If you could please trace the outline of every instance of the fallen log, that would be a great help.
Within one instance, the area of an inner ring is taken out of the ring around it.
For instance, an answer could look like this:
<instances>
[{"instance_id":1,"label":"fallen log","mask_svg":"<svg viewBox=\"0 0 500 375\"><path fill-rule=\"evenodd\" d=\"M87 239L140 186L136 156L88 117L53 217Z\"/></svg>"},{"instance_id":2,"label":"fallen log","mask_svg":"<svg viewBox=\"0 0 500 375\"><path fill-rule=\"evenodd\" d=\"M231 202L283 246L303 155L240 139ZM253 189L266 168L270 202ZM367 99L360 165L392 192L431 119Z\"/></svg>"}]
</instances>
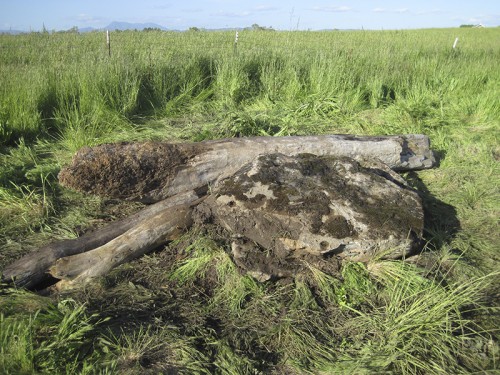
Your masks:
<instances>
[{"instance_id":1,"label":"fallen log","mask_svg":"<svg viewBox=\"0 0 500 375\"><path fill-rule=\"evenodd\" d=\"M52 276L61 280L59 287L66 288L83 284L95 278L106 274L115 267L138 257L152 250L166 242L178 238L185 230L191 226L191 219L192 207L185 205L171 207L150 218L144 220L139 224L111 241L95 249L84 253L62 258L56 261L49 271Z\"/></svg>"},{"instance_id":2,"label":"fallen log","mask_svg":"<svg viewBox=\"0 0 500 375\"><path fill-rule=\"evenodd\" d=\"M140 225L143 222L174 206L185 205L189 205L201 198L193 191L187 191L149 206L134 214L126 218L114 222L102 228L88 232L76 239L70 239L54 242L26 255L9 265L3 270L2 277L2 281L7 282L14 282L17 286L30 289L35 287L50 278L49 270L58 259L82 253L99 247L105 244L129 230Z\"/></svg>"},{"instance_id":3,"label":"fallen log","mask_svg":"<svg viewBox=\"0 0 500 375\"><path fill-rule=\"evenodd\" d=\"M342 135L290 137L265 137L230 139L197 143L175 144L156 142L111 144L82 149L74 156L72 164L62 170L59 176L61 184L83 192L149 203L157 202L132 216L76 239L57 242L25 256L7 267L3 272L2 279L27 288L33 288L50 275L62 280L61 287L78 285L107 272L112 268L147 252L174 237L183 229L190 225L192 209L212 186L236 173L242 167L255 160L261 155L278 153L287 156L295 156L301 154L380 161L396 171L431 168L435 162L427 137L422 135L371 137L361 137ZM391 174L384 171L384 177Z\"/></svg>"},{"instance_id":4,"label":"fallen log","mask_svg":"<svg viewBox=\"0 0 500 375\"><path fill-rule=\"evenodd\" d=\"M182 144L172 144L155 142L108 144L90 148L84 148L77 152L73 159L72 164L61 171L59 177L61 184L83 192L150 203L159 201L187 190L196 190L234 173L243 165L264 154L279 153L289 156L306 153L322 156L344 156L354 158L378 159L395 171L413 170L431 168L435 162L429 143L428 137L421 135L389 136L378 137L368 136L361 137L344 135L326 135L322 136L266 137L241 138Z\"/></svg>"}]
</instances>

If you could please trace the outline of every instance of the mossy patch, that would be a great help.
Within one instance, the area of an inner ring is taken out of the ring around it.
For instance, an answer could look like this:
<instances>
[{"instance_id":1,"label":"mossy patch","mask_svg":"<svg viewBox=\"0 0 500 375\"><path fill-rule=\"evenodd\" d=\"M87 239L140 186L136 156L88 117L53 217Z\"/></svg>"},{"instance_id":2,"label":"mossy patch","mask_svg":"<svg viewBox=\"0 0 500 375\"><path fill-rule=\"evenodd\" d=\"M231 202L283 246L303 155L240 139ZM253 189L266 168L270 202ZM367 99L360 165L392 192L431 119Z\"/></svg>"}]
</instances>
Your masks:
<instances>
[{"instance_id":1,"label":"mossy patch","mask_svg":"<svg viewBox=\"0 0 500 375\"><path fill-rule=\"evenodd\" d=\"M389 250L388 257L398 257L408 254L418 246L423 227L423 209L417 193L405 186L403 181L381 163L355 160L346 157L318 156L307 154L291 157L280 154L267 154L244 166L236 173L212 189L212 195L202 205L201 211L211 211L210 219L225 229L234 237L232 251L236 264L262 281L273 277L294 276L303 272L302 262L306 261L317 265L326 260L343 259L369 261L380 250Z\"/></svg>"}]
</instances>

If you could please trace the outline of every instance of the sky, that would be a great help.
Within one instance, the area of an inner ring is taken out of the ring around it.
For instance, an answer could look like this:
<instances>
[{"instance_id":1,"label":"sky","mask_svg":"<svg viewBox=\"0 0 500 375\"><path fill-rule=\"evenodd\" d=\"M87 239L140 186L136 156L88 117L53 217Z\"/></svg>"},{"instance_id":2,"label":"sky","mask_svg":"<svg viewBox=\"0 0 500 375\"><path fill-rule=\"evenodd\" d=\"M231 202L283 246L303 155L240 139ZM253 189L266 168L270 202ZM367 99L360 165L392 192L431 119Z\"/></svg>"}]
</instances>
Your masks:
<instances>
[{"instance_id":1,"label":"sky","mask_svg":"<svg viewBox=\"0 0 500 375\"><path fill-rule=\"evenodd\" d=\"M74 26L81 27L103 28L113 21L137 23L155 23L170 29L185 30L191 27L214 29L225 28L248 27L255 24L280 30L362 29L398 29L458 27L462 24L482 24L486 26L500 26L500 0L360 0L356 1L292 0L149 0L0 0L0 30L40 31L44 26L48 30L67 30Z\"/></svg>"}]
</instances>

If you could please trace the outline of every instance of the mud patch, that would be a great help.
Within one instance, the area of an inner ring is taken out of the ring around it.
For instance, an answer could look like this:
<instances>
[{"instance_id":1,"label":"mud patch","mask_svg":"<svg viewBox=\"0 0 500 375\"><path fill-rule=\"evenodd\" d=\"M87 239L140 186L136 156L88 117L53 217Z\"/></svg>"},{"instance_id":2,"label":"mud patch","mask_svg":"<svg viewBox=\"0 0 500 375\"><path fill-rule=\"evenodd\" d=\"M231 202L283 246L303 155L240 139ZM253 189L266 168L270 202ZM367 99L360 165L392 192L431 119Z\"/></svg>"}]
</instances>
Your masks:
<instances>
[{"instance_id":1,"label":"mud patch","mask_svg":"<svg viewBox=\"0 0 500 375\"><path fill-rule=\"evenodd\" d=\"M303 270L308 263L335 273L342 261L368 261L375 256L386 258L397 258L409 255L419 247L423 229L423 210L420 198L398 175L380 162L364 160L358 161L344 157L318 156L307 154L290 157L280 154L267 154L244 166L232 176L222 181L212 189L212 194L196 208L198 218L222 226L232 237L231 252L235 263L260 282L275 278L292 277Z\"/></svg>"}]
</instances>

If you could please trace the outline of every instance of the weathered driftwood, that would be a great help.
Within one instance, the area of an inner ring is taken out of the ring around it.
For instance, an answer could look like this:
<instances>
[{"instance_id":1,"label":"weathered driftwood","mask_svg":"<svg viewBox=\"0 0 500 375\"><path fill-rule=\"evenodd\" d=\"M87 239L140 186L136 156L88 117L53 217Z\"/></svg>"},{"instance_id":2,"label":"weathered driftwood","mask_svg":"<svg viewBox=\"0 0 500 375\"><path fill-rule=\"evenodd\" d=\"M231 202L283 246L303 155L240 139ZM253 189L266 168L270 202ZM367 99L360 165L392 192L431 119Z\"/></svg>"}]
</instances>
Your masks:
<instances>
[{"instance_id":1,"label":"weathered driftwood","mask_svg":"<svg viewBox=\"0 0 500 375\"><path fill-rule=\"evenodd\" d=\"M343 135L325 135L323 136L266 137L242 138L184 144L152 143L127 143L102 145L92 148L83 148L76 154L71 165L62 170L59 176L61 184L83 192L142 201L148 203L159 201L187 190L196 190L234 173L243 165L263 154L280 153L289 156L305 153L317 155L344 156L355 158L361 157L380 160L395 171L431 168L435 162L432 152L429 147L429 138L423 135L390 136L378 137L359 137Z\"/></svg>"},{"instance_id":2,"label":"weathered driftwood","mask_svg":"<svg viewBox=\"0 0 500 375\"><path fill-rule=\"evenodd\" d=\"M264 154L280 153L289 156L307 153L322 156L332 156L380 160L394 170L406 170L431 168L435 161L426 136L418 135L375 137L360 137L340 135L323 136L242 138L187 144L174 144L154 142L113 144L81 149L75 156L71 165L61 171L59 178L63 185L85 192L151 203L157 203L130 217L76 239L57 242L25 256L3 270L2 280L14 281L16 285L33 288L49 275L62 279L68 285L74 285L104 274L115 266L147 252L176 235L179 228L189 226L192 207L211 185L231 176L243 166Z\"/></svg>"},{"instance_id":3,"label":"weathered driftwood","mask_svg":"<svg viewBox=\"0 0 500 375\"><path fill-rule=\"evenodd\" d=\"M109 242L93 250L83 253L59 259L50 269L50 275L65 282L59 285L65 287L83 284L96 277L104 275L115 267L138 257L154 249L165 242L176 239L182 233L191 226L191 219L192 207L184 205L169 208L152 217L142 221L141 223Z\"/></svg>"},{"instance_id":4,"label":"weathered driftwood","mask_svg":"<svg viewBox=\"0 0 500 375\"><path fill-rule=\"evenodd\" d=\"M11 264L4 269L2 276L3 281L13 282L18 286L30 289L35 287L50 277L49 270L58 259L82 253L99 247L105 244L129 230L140 225L143 222L175 206L184 205L189 205L200 198L194 191L188 191L146 207L140 211L126 218L114 222L102 228L88 232L78 238L64 240L52 243L24 256Z\"/></svg>"}]
</instances>

